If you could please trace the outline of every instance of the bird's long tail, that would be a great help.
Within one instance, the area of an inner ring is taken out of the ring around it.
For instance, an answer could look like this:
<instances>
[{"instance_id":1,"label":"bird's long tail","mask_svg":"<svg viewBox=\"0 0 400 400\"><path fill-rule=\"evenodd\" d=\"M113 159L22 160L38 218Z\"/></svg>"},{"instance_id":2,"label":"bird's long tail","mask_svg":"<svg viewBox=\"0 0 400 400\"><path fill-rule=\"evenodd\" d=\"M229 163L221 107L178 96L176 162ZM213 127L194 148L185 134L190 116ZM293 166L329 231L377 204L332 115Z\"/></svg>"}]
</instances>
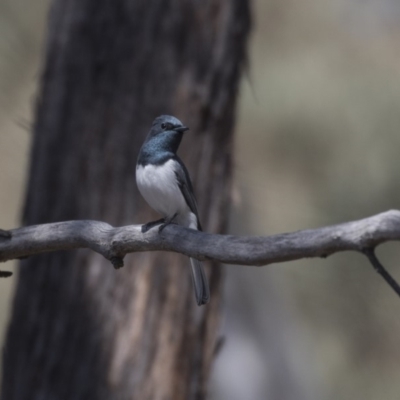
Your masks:
<instances>
[{"instance_id":1,"label":"bird's long tail","mask_svg":"<svg viewBox=\"0 0 400 400\"><path fill-rule=\"evenodd\" d=\"M208 303L210 296L210 292L205 272L201 262L195 259L190 258L192 273L193 283L197 303L199 306Z\"/></svg>"}]
</instances>

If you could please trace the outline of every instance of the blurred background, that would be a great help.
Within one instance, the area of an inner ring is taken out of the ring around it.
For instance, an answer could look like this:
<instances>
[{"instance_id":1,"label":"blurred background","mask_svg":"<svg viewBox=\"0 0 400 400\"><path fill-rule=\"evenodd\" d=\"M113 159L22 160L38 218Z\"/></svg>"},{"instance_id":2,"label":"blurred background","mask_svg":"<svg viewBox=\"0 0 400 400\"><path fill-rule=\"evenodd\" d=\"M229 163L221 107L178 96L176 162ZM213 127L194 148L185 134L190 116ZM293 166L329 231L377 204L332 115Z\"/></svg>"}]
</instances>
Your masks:
<instances>
[{"instance_id":1,"label":"blurred background","mask_svg":"<svg viewBox=\"0 0 400 400\"><path fill-rule=\"evenodd\" d=\"M237 234L272 234L326 225L364 217L399 206L400 90L400 3L394 0L340 0L333 2L326 0L257 0L252 2L254 26L249 51L249 65L242 83L236 131L236 175L230 231ZM400 301L361 255L345 252L322 260L305 260L260 268L232 266L225 267L225 298L221 329L224 343L216 359L209 395L213 400L308 399L398 399L400 368ZM6 229L18 226L23 199L32 120L44 41L48 0L0 0L0 227ZM15 278L0 280L0 341L3 341ZM381 246L378 251L381 260L400 281L398 266L400 246L395 243Z\"/></svg>"}]
</instances>

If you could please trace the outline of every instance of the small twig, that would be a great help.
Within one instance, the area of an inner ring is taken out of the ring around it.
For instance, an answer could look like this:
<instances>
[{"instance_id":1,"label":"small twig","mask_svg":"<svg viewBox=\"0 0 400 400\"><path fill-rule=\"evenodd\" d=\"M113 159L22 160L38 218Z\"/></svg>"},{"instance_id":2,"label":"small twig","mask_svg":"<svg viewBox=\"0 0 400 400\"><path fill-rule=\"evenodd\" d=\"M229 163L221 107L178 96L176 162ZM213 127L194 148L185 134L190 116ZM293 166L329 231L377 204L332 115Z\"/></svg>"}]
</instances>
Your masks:
<instances>
[{"instance_id":1,"label":"small twig","mask_svg":"<svg viewBox=\"0 0 400 400\"><path fill-rule=\"evenodd\" d=\"M12 236L11 232L6 230L0 229L0 240L4 239L8 240L12 238ZM0 269L0 278L7 278L13 275L12 272L8 271L1 271Z\"/></svg>"},{"instance_id":2,"label":"small twig","mask_svg":"<svg viewBox=\"0 0 400 400\"><path fill-rule=\"evenodd\" d=\"M0 238L9 239L13 236L12 235L10 231L5 231L7 230L0 229Z\"/></svg>"},{"instance_id":3,"label":"small twig","mask_svg":"<svg viewBox=\"0 0 400 400\"><path fill-rule=\"evenodd\" d=\"M374 248L367 248L362 251L366 256L367 257L377 273L379 273L383 278L397 294L399 297L400 295L400 287L398 283L396 281L390 274L383 266L380 262L376 256Z\"/></svg>"},{"instance_id":4,"label":"small twig","mask_svg":"<svg viewBox=\"0 0 400 400\"><path fill-rule=\"evenodd\" d=\"M115 257L115 256L110 258L110 261L115 269L119 269L123 267L124 266L124 262L122 257Z\"/></svg>"}]
</instances>

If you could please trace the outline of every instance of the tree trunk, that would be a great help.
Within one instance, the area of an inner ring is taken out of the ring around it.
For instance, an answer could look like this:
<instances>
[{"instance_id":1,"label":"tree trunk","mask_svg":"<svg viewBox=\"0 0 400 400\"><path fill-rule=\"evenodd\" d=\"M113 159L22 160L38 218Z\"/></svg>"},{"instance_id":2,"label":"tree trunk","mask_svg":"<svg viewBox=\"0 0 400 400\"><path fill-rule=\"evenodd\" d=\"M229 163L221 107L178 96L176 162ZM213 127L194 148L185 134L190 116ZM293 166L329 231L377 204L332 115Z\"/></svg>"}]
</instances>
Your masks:
<instances>
[{"instance_id":1,"label":"tree trunk","mask_svg":"<svg viewBox=\"0 0 400 400\"><path fill-rule=\"evenodd\" d=\"M137 154L154 117L166 113L175 115L191 128L179 152L191 173L203 226L209 232L226 232L230 200L234 113L240 75L245 58L246 39L249 28L249 6L247 0L54 0L51 12L41 94L38 102L24 219L25 225L74 219L96 219L119 225L146 222L155 217L138 193L135 182L135 166ZM35 256L22 262L4 354L2 400L79 399L204 399L216 345L220 300L221 272L217 265L208 266L212 297L209 305L199 308L195 304L187 257L171 254L138 254L126 257L124 269L114 270L109 262L88 250Z\"/></svg>"}]
</instances>

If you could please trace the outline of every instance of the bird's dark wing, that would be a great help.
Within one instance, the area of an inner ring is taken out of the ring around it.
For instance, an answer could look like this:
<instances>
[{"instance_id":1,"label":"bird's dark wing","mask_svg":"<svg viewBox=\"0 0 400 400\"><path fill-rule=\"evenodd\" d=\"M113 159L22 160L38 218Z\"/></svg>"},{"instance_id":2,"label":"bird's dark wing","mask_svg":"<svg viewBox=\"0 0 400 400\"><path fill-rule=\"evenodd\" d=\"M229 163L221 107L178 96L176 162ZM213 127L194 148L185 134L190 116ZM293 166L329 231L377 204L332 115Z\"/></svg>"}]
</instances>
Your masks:
<instances>
[{"instance_id":1,"label":"bird's dark wing","mask_svg":"<svg viewBox=\"0 0 400 400\"><path fill-rule=\"evenodd\" d=\"M196 198L195 200L192 184L187 170L185 166L179 157L175 156L174 159L179 165L175 168L175 173L179 187L183 195L188 206L192 212L196 215L197 219L198 226L198 230L202 230L199 218L197 207Z\"/></svg>"}]
</instances>

